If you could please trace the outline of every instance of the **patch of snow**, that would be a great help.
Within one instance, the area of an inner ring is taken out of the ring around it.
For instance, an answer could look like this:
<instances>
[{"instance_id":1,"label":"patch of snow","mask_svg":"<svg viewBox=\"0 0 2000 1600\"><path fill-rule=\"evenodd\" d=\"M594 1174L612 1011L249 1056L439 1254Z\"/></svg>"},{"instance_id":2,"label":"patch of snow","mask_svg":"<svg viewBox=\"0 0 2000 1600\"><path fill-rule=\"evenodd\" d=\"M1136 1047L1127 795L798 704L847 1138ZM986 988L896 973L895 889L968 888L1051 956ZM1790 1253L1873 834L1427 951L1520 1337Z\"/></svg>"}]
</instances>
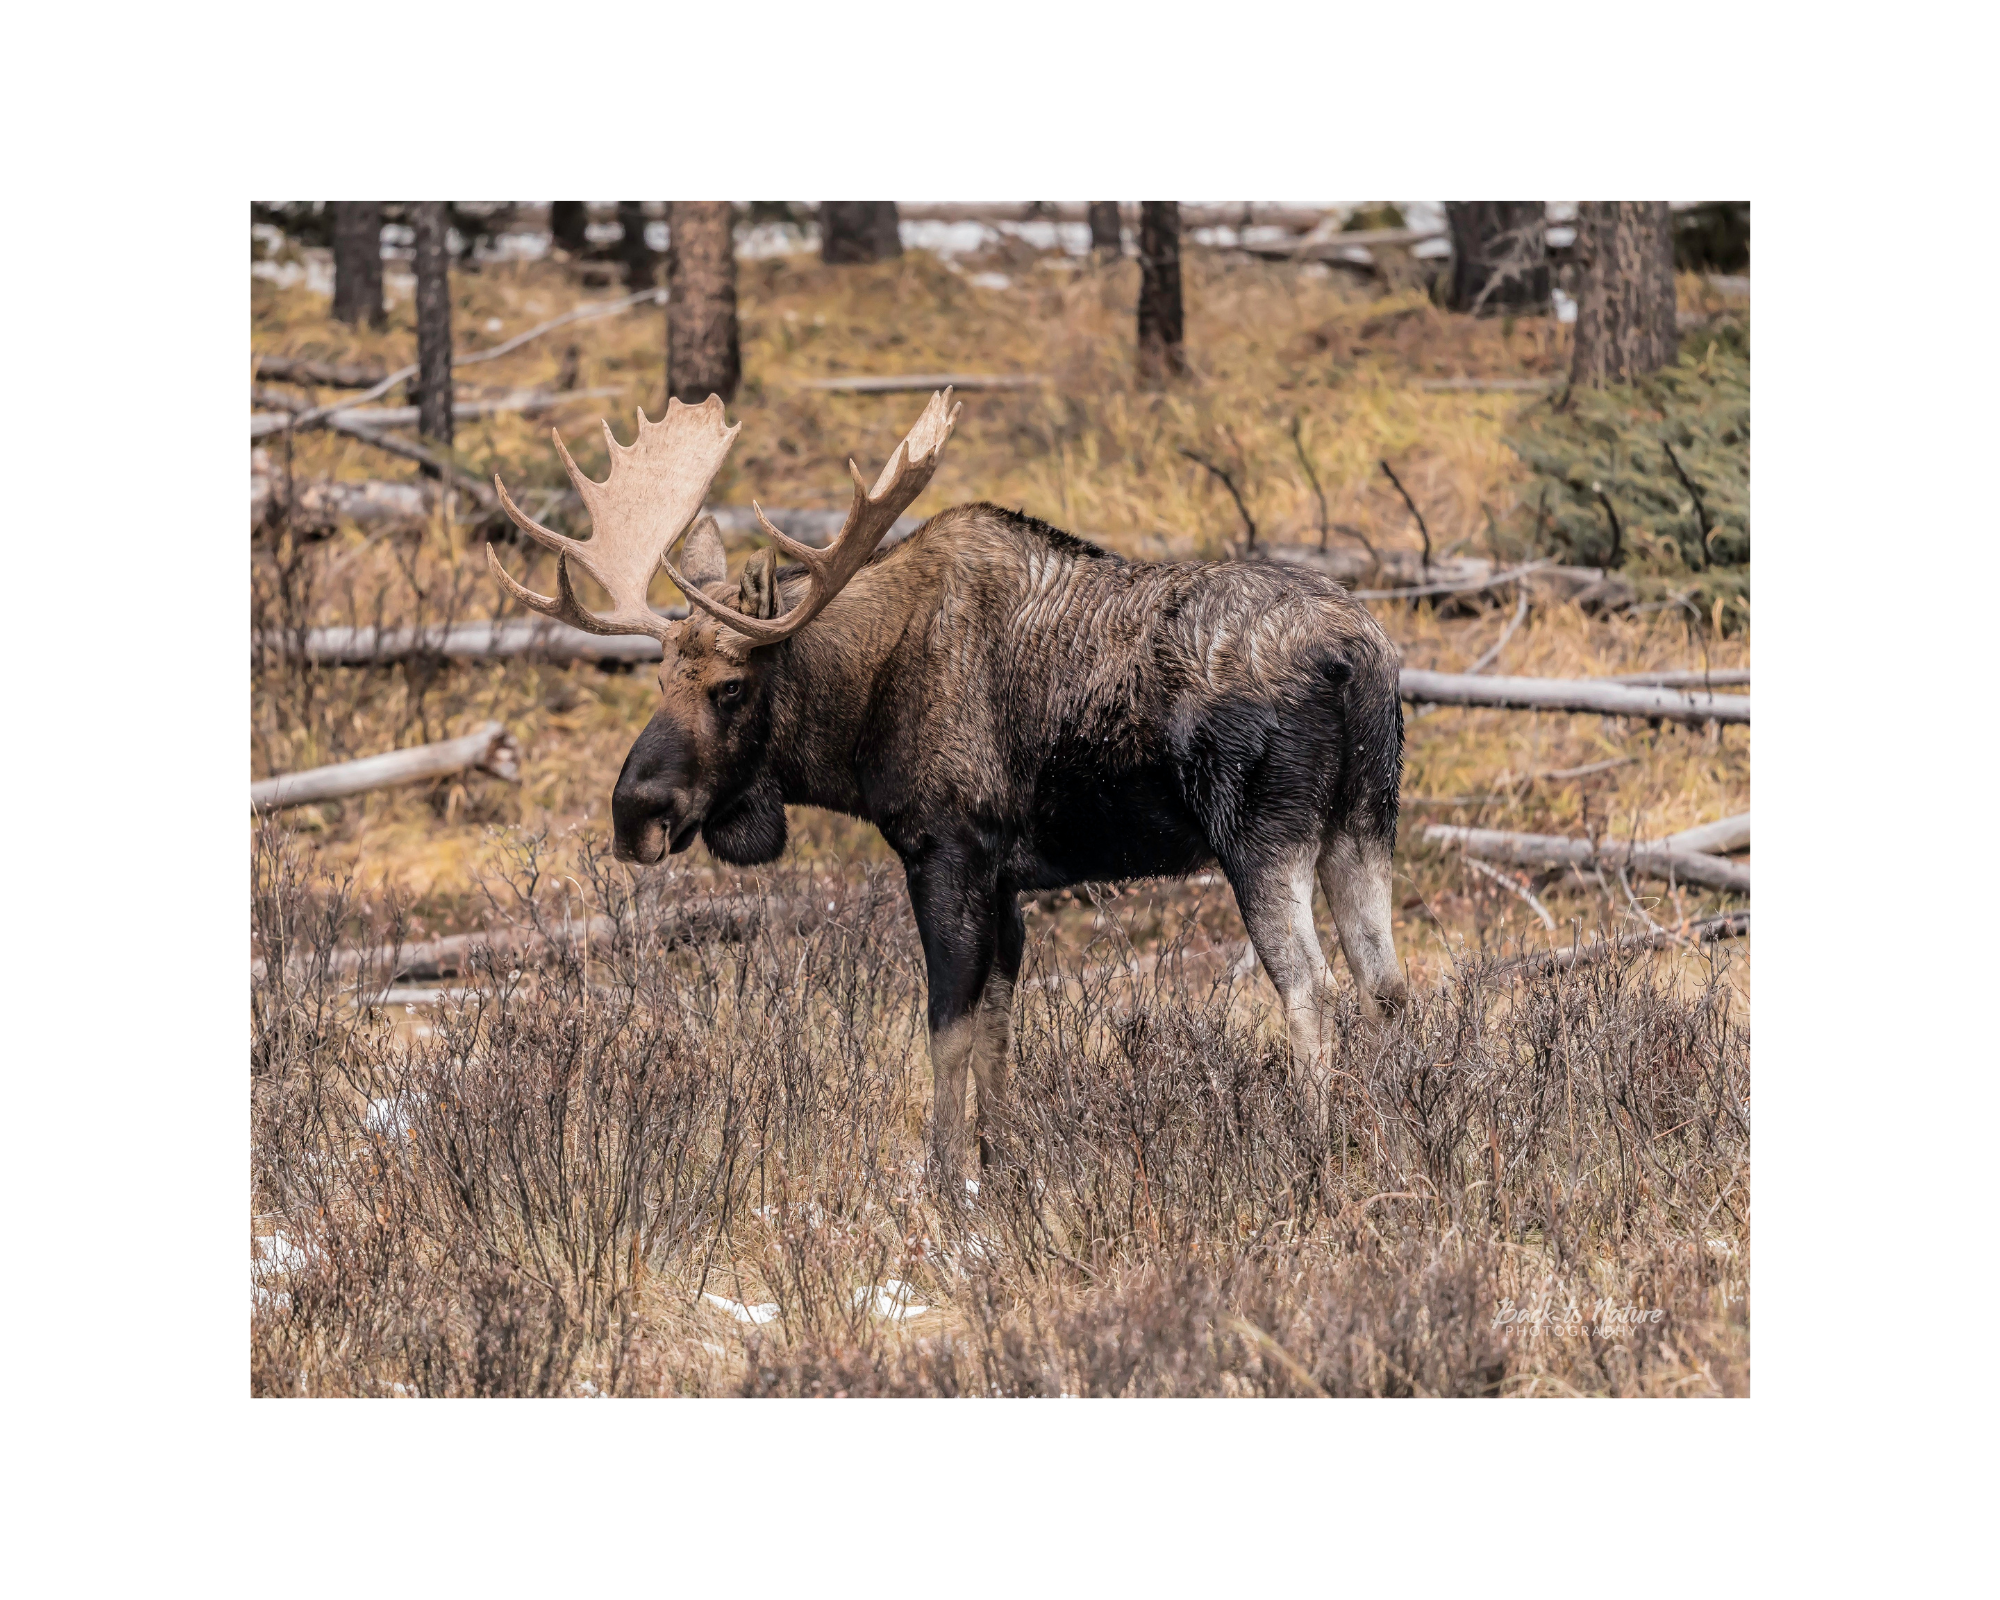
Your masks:
<instances>
[{"instance_id":1,"label":"patch of snow","mask_svg":"<svg viewBox=\"0 0 2000 1600\"><path fill-rule=\"evenodd\" d=\"M779 1306L774 1303L747 1306L733 1299L705 1292L702 1297L731 1315L738 1321L753 1324L764 1324L773 1320L779 1315Z\"/></svg>"},{"instance_id":2,"label":"patch of snow","mask_svg":"<svg viewBox=\"0 0 2000 1600\"><path fill-rule=\"evenodd\" d=\"M1559 288L1552 288L1551 293L1558 321L1562 323L1575 323L1577 316L1577 302Z\"/></svg>"},{"instance_id":3,"label":"patch of snow","mask_svg":"<svg viewBox=\"0 0 2000 1600\"><path fill-rule=\"evenodd\" d=\"M890 1279L877 1286L864 1286L856 1289L854 1299L855 1306L870 1309L875 1315L896 1320L905 1320L927 1313L929 1307L912 1302L912 1287L900 1280Z\"/></svg>"},{"instance_id":4,"label":"patch of snow","mask_svg":"<svg viewBox=\"0 0 2000 1600\"><path fill-rule=\"evenodd\" d=\"M993 290L1005 290L1011 287L1011 278L1003 274L992 272L982 272L971 275L968 281L975 287Z\"/></svg>"}]
</instances>

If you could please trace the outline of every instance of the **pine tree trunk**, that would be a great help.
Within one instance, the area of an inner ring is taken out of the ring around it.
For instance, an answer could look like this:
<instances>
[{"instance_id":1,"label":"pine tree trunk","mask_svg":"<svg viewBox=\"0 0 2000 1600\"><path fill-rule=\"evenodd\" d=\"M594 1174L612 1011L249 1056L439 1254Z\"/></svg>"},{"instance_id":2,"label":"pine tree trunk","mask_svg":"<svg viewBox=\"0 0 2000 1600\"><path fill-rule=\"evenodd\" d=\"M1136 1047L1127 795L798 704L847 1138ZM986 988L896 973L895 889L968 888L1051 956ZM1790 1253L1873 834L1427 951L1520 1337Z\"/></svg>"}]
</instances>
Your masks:
<instances>
[{"instance_id":1,"label":"pine tree trunk","mask_svg":"<svg viewBox=\"0 0 2000 1600\"><path fill-rule=\"evenodd\" d=\"M1090 202L1088 216L1093 252L1114 257L1122 255L1122 239L1121 224L1117 202Z\"/></svg>"},{"instance_id":2,"label":"pine tree trunk","mask_svg":"<svg viewBox=\"0 0 2000 1600\"><path fill-rule=\"evenodd\" d=\"M656 258L645 237L646 220L642 202L618 202L618 218L622 230L619 254L624 266L628 289L635 291L656 285L658 278Z\"/></svg>"},{"instance_id":3,"label":"pine tree trunk","mask_svg":"<svg viewBox=\"0 0 2000 1600\"><path fill-rule=\"evenodd\" d=\"M415 236L415 302L418 342L418 381L419 431L423 436L449 447L453 439L452 320L448 241L448 202L417 202L410 207Z\"/></svg>"},{"instance_id":4,"label":"pine tree trunk","mask_svg":"<svg viewBox=\"0 0 2000 1600\"><path fill-rule=\"evenodd\" d=\"M381 247L382 209L381 202L333 202L334 285L332 312L334 319L353 326L383 327L385 320Z\"/></svg>"},{"instance_id":5,"label":"pine tree trunk","mask_svg":"<svg viewBox=\"0 0 2000 1600\"><path fill-rule=\"evenodd\" d=\"M822 201L819 207L819 223L822 239L822 261L827 264L865 263L895 258L902 254L896 202Z\"/></svg>"},{"instance_id":6,"label":"pine tree trunk","mask_svg":"<svg viewBox=\"0 0 2000 1600\"><path fill-rule=\"evenodd\" d=\"M572 258L582 257L588 246L588 217L586 203L578 201L552 201L550 205L550 222L552 246L565 252Z\"/></svg>"},{"instance_id":7,"label":"pine tree trunk","mask_svg":"<svg viewBox=\"0 0 2000 1600\"><path fill-rule=\"evenodd\" d=\"M1483 315L1546 310L1550 302L1550 271L1547 254L1545 202L1446 202L1446 215L1453 250L1448 302L1451 310Z\"/></svg>"},{"instance_id":8,"label":"pine tree trunk","mask_svg":"<svg viewBox=\"0 0 2000 1600\"><path fill-rule=\"evenodd\" d=\"M1138 366L1141 384L1154 388L1187 372L1183 344L1183 312L1180 265L1180 226L1177 202L1141 202L1137 249L1142 274L1137 308Z\"/></svg>"},{"instance_id":9,"label":"pine tree trunk","mask_svg":"<svg viewBox=\"0 0 2000 1600\"><path fill-rule=\"evenodd\" d=\"M1592 388L1632 382L1669 364L1677 353L1672 224L1666 202L1586 202L1579 208L1577 250L1581 273L1572 376L1574 386Z\"/></svg>"},{"instance_id":10,"label":"pine tree trunk","mask_svg":"<svg viewBox=\"0 0 2000 1600\"><path fill-rule=\"evenodd\" d=\"M741 376L733 235L733 211L730 201L672 202L669 206L668 394L686 404L699 404L713 392L727 402L733 399Z\"/></svg>"}]
</instances>

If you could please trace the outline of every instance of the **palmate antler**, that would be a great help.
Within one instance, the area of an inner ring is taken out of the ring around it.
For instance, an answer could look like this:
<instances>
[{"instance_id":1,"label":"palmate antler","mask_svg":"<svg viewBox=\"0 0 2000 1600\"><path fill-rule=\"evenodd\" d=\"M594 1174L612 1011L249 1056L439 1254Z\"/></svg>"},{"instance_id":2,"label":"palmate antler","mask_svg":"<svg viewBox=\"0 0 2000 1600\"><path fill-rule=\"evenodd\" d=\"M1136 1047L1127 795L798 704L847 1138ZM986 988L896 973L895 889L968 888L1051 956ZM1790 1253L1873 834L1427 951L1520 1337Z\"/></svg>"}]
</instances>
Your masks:
<instances>
[{"instance_id":1,"label":"palmate antler","mask_svg":"<svg viewBox=\"0 0 2000 1600\"><path fill-rule=\"evenodd\" d=\"M592 538L579 542L544 527L519 509L496 473L495 483L503 509L519 528L558 555L558 595L553 599L531 592L509 576L489 543L487 560L506 591L530 609L597 635L641 633L665 640L674 624L649 608L647 590L667 551L693 521L741 426L725 427L722 401L714 396L691 408L672 398L661 421L649 422L641 408L633 445L619 445L608 423L604 425L612 470L603 484L590 480L574 462L558 433L552 433L557 450L592 519ZM585 610L575 596L567 568L572 559L611 596L614 610L602 618Z\"/></svg>"},{"instance_id":2,"label":"palmate antler","mask_svg":"<svg viewBox=\"0 0 2000 1600\"><path fill-rule=\"evenodd\" d=\"M840 532L823 551L794 540L772 524L753 500L753 509L764 531L776 545L805 568L810 586L808 595L786 615L769 621L750 617L710 599L663 556L662 564L693 605L760 645L780 642L808 624L868 561L895 522L929 483L961 408L951 405L950 387L933 395L923 414L900 443L870 490L852 460L848 464L855 483L855 497Z\"/></svg>"},{"instance_id":3,"label":"palmate antler","mask_svg":"<svg viewBox=\"0 0 2000 1600\"><path fill-rule=\"evenodd\" d=\"M806 569L811 591L799 605L775 621L750 617L711 599L667 557L688 530L740 427L725 429L722 402L715 395L696 408L671 399L662 421L650 424L641 409L634 445L621 447L605 424L612 465L608 480L600 485L583 475L556 434L555 445L591 516L593 533L588 542L567 538L525 516L495 475L502 507L520 529L559 555L557 598L544 597L514 582L488 544L488 563L507 592L534 611L596 634L640 633L666 640L675 624L650 609L646 594L654 570L663 568L693 605L760 645L780 642L808 624L865 565L895 522L928 484L959 413L948 388L935 394L869 490L851 459L856 496L841 530L824 551L802 544L775 527L753 500L753 508L767 536ZM573 558L610 593L615 609L602 618L583 609L573 592L566 565Z\"/></svg>"}]
</instances>

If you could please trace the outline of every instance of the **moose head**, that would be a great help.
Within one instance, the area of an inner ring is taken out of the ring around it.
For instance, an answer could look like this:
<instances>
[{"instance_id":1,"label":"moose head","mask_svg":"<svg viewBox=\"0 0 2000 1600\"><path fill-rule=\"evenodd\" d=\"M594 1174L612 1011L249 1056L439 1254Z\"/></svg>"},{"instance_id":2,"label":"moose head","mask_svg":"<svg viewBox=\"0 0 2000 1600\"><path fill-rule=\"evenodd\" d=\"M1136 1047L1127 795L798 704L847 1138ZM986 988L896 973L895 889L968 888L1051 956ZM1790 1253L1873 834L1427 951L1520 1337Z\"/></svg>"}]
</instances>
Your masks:
<instances>
[{"instance_id":1,"label":"moose head","mask_svg":"<svg viewBox=\"0 0 2000 1600\"><path fill-rule=\"evenodd\" d=\"M622 446L605 424L612 469L603 484L587 478L556 434L555 446L592 520L592 537L579 542L544 527L520 510L496 475L502 507L521 530L558 555L556 597L538 595L511 579L489 544L488 560L505 590L528 608L589 632L648 634L663 645L659 706L627 756L613 794L614 848L619 859L649 864L689 847L698 831L718 858L742 865L771 860L786 842L783 801L771 771L770 687L783 644L808 625L868 562L897 519L929 484L958 415L948 388L935 395L870 488L851 460L855 496L840 532L823 551L790 538L752 504L771 546L745 566L736 585L728 582L724 550L713 518L695 517L741 426L726 427L719 397L690 408L671 398L661 421L651 423L640 410L634 444ZM681 589L692 609L684 621L661 616L648 605L647 587L660 569ZM573 560L611 597L612 611L598 616L581 606L570 581ZM796 598L786 610L775 558L780 549L803 567L803 594L795 576L783 584ZM669 558L684 538L683 569Z\"/></svg>"}]
</instances>

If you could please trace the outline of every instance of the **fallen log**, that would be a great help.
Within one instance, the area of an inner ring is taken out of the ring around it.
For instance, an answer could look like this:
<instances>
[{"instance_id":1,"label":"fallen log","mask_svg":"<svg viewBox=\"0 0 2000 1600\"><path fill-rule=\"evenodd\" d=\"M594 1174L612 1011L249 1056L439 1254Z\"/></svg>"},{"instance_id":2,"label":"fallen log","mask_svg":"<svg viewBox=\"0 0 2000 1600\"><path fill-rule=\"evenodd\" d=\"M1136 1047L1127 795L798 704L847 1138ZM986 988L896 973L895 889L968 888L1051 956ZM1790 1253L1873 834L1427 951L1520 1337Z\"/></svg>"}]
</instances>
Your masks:
<instances>
[{"instance_id":1,"label":"fallen log","mask_svg":"<svg viewBox=\"0 0 2000 1600\"><path fill-rule=\"evenodd\" d=\"M1045 385L1051 380L1041 374L1001 374L989 375L948 373L893 376L843 376L804 381L797 386L808 390L876 394L915 392L928 393L947 388L962 392L1029 389Z\"/></svg>"},{"instance_id":2,"label":"fallen log","mask_svg":"<svg viewBox=\"0 0 2000 1600\"><path fill-rule=\"evenodd\" d=\"M1540 599L1553 602L1572 601L1616 610L1634 602L1638 596L1630 584L1600 568L1564 566L1542 560L1504 569L1488 559L1473 557L1435 559L1426 565L1418 551L1391 549L1374 554L1347 548L1330 548L1274 542L1260 545L1254 555L1281 563L1314 566L1348 585L1357 599L1410 599L1474 594L1520 581Z\"/></svg>"},{"instance_id":3,"label":"fallen log","mask_svg":"<svg viewBox=\"0 0 2000 1600\"><path fill-rule=\"evenodd\" d=\"M369 532L421 528L427 525L436 500L435 489L420 483L373 480L351 481L330 480L309 483L296 487L291 524L297 532L324 535L349 522ZM251 482L251 523L253 529L263 526L275 505L277 490L271 475L254 473Z\"/></svg>"},{"instance_id":4,"label":"fallen log","mask_svg":"<svg viewBox=\"0 0 2000 1600\"><path fill-rule=\"evenodd\" d=\"M1526 710L1590 713L1673 721L1695 726L1710 722L1747 724L1750 720L1750 698L1638 687L1587 679L1574 680L1452 674L1405 668L1401 673L1401 698L1411 702Z\"/></svg>"},{"instance_id":5,"label":"fallen log","mask_svg":"<svg viewBox=\"0 0 2000 1600\"><path fill-rule=\"evenodd\" d=\"M1749 685L1751 680L1750 668L1719 668L1711 671L1697 670L1679 670L1637 673L1610 677L1601 681L1627 685L1672 688L1738 687Z\"/></svg>"},{"instance_id":6,"label":"fallen log","mask_svg":"<svg viewBox=\"0 0 2000 1600\"><path fill-rule=\"evenodd\" d=\"M337 666L376 666L423 659L467 660L526 659L553 662L647 663L663 659L659 642L642 635L593 635L549 619L514 618L462 622L440 627L412 627L332 626L307 630L302 638L265 632L254 636L252 652ZM661 611L667 618L685 618L685 606Z\"/></svg>"},{"instance_id":7,"label":"fallen log","mask_svg":"<svg viewBox=\"0 0 2000 1600\"><path fill-rule=\"evenodd\" d=\"M253 377L311 386L338 388L369 388L382 382L388 376L385 368L354 363L332 363L300 358L265 355L257 357L253 367Z\"/></svg>"},{"instance_id":8,"label":"fallen log","mask_svg":"<svg viewBox=\"0 0 2000 1600\"><path fill-rule=\"evenodd\" d=\"M1496 974L1513 972L1544 973L1574 969L1617 953L1678 948L1749 936L1751 929L1751 911L1743 909L1690 923L1684 936L1665 930L1610 939L1597 939L1588 944L1508 961L1493 969Z\"/></svg>"},{"instance_id":9,"label":"fallen log","mask_svg":"<svg viewBox=\"0 0 2000 1600\"><path fill-rule=\"evenodd\" d=\"M1547 378L1492 378L1458 377L1427 380L1419 385L1425 392L1508 393L1543 393L1553 387L1558 380Z\"/></svg>"},{"instance_id":10,"label":"fallen log","mask_svg":"<svg viewBox=\"0 0 2000 1600\"><path fill-rule=\"evenodd\" d=\"M473 969L477 952L485 948L500 956L525 957L548 948L549 941L532 927L503 927L404 945L335 951L328 970L340 978L364 971L386 983L404 979L426 981L461 976ZM678 901L644 932L668 949L705 942L736 942L749 937L778 918L795 917L803 927L819 904L810 900L736 895L695 896ZM617 937L618 925L612 918L595 915L562 931L566 940L608 943ZM268 965L259 958L251 963L252 982L264 980Z\"/></svg>"},{"instance_id":11,"label":"fallen log","mask_svg":"<svg viewBox=\"0 0 2000 1600\"><path fill-rule=\"evenodd\" d=\"M1657 842L1662 846L1679 851L1724 855L1749 849L1751 837L1751 814L1747 812L1668 836Z\"/></svg>"},{"instance_id":12,"label":"fallen log","mask_svg":"<svg viewBox=\"0 0 2000 1600\"><path fill-rule=\"evenodd\" d=\"M518 779L518 747L499 722L492 722L464 737L263 780L251 785L252 809L264 812L348 797L356 794L422 781L475 769L511 782Z\"/></svg>"},{"instance_id":13,"label":"fallen log","mask_svg":"<svg viewBox=\"0 0 2000 1600\"><path fill-rule=\"evenodd\" d=\"M349 425L343 432L358 428L370 430L417 426L420 408L352 405L310 412L265 411L251 414L251 439L256 439L285 431ZM565 391L518 391L490 399L459 402L453 406L454 419L461 421L508 413L537 414L569 400L610 397L625 391L612 388Z\"/></svg>"},{"instance_id":14,"label":"fallen log","mask_svg":"<svg viewBox=\"0 0 2000 1600\"><path fill-rule=\"evenodd\" d=\"M1425 841L1451 846L1483 859L1542 869L1626 868L1657 879L1694 884L1749 895L1751 877L1749 868L1716 855L1672 848L1663 842L1622 843L1435 824L1424 828Z\"/></svg>"}]
</instances>

